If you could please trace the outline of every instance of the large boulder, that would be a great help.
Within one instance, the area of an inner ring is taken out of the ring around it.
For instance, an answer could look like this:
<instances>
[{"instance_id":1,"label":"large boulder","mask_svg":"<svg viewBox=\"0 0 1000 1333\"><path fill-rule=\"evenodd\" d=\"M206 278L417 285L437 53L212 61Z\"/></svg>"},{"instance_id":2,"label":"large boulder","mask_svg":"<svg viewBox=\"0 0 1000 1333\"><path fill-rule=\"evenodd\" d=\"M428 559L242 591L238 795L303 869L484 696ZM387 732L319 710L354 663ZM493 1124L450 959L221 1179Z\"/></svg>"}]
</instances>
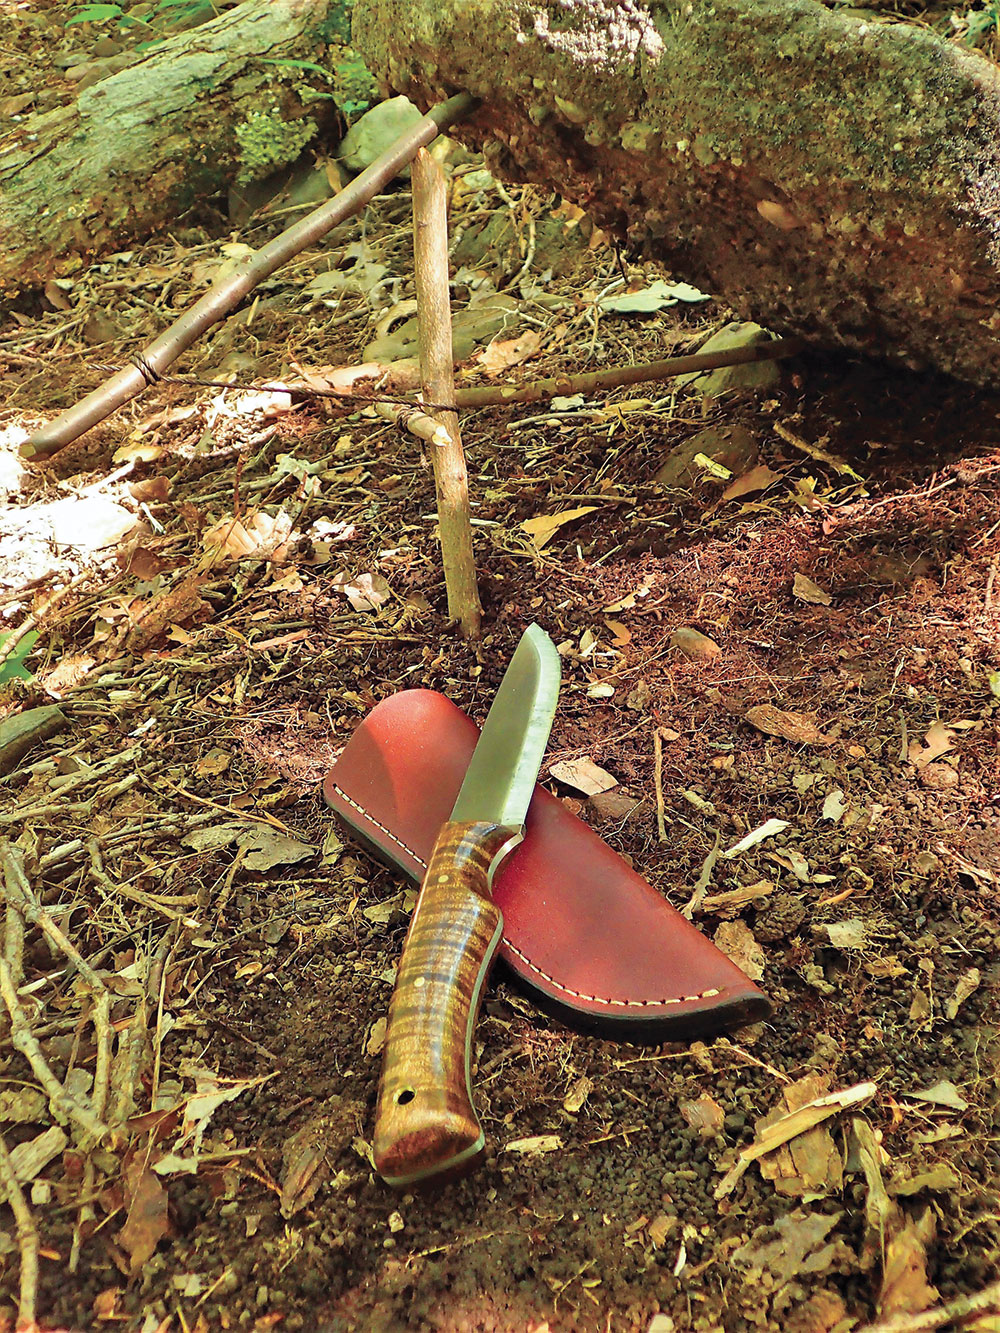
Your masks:
<instances>
[{"instance_id":1,"label":"large boulder","mask_svg":"<svg viewBox=\"0 0 1000 1333\"><path fill-rule=\"evenodd\" d=\"M450 132L487 151L493 169L510 178L549 184L589 211L602 224L663 259L673 272L722 296L744 317L824 343L938 368L980 384L1000 381L1000 69L982 54L881 14L829 9L814 0L397 0L356 0L354 38L381 83L425 106L464 88L482 100L475 117Z\"/></svg>"}]
</instances>

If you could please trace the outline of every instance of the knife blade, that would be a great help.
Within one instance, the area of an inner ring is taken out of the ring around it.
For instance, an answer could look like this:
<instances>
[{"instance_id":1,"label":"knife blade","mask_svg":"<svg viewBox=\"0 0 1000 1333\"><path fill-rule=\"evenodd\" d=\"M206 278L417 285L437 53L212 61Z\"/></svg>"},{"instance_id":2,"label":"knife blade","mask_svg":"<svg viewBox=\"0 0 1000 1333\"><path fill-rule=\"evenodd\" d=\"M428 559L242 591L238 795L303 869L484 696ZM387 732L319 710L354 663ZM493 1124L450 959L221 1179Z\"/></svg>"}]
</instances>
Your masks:
<instances>
[{"instance_id":1,"label":"knife blade","mask_svg":"<svg viewBox=\"0 0 1000 1333\"><path fill-rule=\"evenodd\" d=\"M523 634L494 699L448 822L442 827L429 861L404 945L389 1010L378 1099L373 1154L377 1171L390 1186L402 1187L469 1168L485 1148L485 1136L472 1102L470 1071L473 1032L485 980L503 931L502 913L490 896L493 876L506 855L524 838L524 822L552 725L560 684L560 659L550 638L533 624Z\"/></svg>"}]
</instances>

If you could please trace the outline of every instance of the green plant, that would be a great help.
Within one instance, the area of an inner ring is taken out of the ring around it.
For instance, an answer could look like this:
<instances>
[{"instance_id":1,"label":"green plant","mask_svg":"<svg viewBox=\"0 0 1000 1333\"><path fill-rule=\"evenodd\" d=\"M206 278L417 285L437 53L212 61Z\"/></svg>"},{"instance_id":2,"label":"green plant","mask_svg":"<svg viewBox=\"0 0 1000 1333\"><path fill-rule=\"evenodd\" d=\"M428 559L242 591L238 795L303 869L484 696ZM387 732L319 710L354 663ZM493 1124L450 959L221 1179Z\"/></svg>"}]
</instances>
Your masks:
<instances>
[{"instance_id":1,"label":"green plant","mask_svg":"<svg viewBox=\"0 0 1000 1333\"><path fill-rule=\"evenodd\" d=\"M31 631L26 634L15 647L11 655L0 663L0 685L16 678L30 680L33 673L24 667L25 660L32 650L39 636L37 632ZM10 637L10 632L0 635L0 650Z\"/></svg>"},{"instance_id":2,"label":"green plant","mask_svg":"<svg viewBox=\"0 0 1000 1333\"><path fill-rule=\"evenodd\" d=\"M126 12L120 3L83 3L73 16L67 20L67 26L82 23L104 24L113 23L123 32L131 27L142 26L154 32L194 20L206 21L219 13L212 0L159 0L147 18L137 18Z\"/></svg>"}]
</instances>

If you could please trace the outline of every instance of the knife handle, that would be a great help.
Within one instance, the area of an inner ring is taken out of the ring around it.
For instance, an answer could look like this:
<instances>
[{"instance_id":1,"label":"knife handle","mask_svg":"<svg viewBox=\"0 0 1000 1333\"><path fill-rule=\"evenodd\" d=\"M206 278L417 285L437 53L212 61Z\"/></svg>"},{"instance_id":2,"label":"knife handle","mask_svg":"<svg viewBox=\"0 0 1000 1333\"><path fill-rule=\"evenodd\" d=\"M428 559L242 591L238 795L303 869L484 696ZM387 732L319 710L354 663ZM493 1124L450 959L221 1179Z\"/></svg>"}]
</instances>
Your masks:
<instances>
[{"instance_id":1,"label":"knife handle","mask_svg":"<svg viewBox=\"0 0 1000 1333\"><path fill-rule=\"evenodd\" d=\"M442 828L428 865L403 949L389 1011L376 1116L374 1151L375 1167L387 1184L400 1187L472 1166L486 1144L484 1133L472 1104L470 1070L473 1033L484 982L502 934L502 914L490 895L490 868L520 837L519 831L489 822L449 822Z\"/></svg>"}]
</instances>

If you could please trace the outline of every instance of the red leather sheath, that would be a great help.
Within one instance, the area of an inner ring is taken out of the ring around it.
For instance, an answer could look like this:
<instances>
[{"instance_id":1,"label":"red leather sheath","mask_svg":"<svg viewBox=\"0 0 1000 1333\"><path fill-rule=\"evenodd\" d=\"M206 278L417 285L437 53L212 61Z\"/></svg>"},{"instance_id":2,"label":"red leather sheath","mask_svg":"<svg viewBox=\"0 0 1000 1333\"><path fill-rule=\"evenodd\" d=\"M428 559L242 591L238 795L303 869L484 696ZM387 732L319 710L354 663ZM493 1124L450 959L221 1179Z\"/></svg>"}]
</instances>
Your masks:
<instances>
[{"instance_id":1,"label":"red leather sheath","mask_svg":"<svg viewBox=\"0 0 1000 1333\"><path fill-rule=\"evenodd\" d=\"M537 786L527 815L525 840L506 858L494 880L493 895L504 916L504 936L498 955L539 1006L572 1026L617 1039L652 1042L688 1039L759 1020L770 1013L770 1002L742 972L599 837L547 791ZM479 734L475 724L444 695L420 689L400 692L377 705L358 728L324 781L324 798L344 824L382 859L391 861L419 883L439 831L449 817Z\"/></svg>"}]
</instances>

